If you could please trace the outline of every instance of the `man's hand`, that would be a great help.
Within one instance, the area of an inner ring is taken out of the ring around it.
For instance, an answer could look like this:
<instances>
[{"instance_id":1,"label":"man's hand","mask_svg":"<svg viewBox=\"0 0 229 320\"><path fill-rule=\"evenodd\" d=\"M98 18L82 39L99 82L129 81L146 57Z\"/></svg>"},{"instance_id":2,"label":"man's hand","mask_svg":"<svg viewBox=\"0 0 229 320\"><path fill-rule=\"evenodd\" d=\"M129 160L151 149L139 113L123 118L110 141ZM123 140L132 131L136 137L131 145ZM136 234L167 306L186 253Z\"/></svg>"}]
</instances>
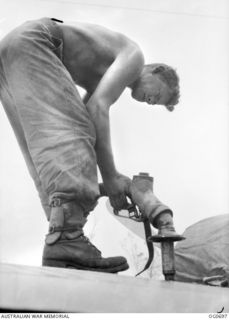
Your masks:
<instances>
[{"instance_id":1,"label":"man's hand","mask_svg":"<svg viewBox=\"0 0 229 320\"><path fill-rule=\"evenodd\" d=\"M129 205L126 196L130 195L129 194L129 190L131 182L132 182L130 178L121 174L117 173L116 175L108 180L104 181L104 187L109 198L111 205L114 209L119 211L120 210L128 208Z\"/></svg>"}]
</instances>

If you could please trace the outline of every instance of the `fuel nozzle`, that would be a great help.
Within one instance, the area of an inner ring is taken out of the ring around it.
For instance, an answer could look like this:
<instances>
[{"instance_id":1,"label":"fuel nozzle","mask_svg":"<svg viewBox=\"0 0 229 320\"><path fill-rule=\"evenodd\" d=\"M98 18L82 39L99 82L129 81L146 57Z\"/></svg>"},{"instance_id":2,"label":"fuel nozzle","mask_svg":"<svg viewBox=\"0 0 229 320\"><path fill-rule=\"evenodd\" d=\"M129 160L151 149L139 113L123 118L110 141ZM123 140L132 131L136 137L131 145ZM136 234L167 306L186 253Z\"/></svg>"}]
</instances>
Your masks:
<instances>
[{"instance_id":1,"label":"fuel nozzle","mask_svg":"<svg viewBox=\"0 0 229 320\"><path fill-rule=\"evenodd\" d=\"M176 270L175 267L174 244L174 242L183 240L186 239L182 236L176 233L173 223L173 219L170 213L162 212L156 219L155 223L158 229L158 234L151 237L150 238L149 240L153 242L161 243L162 268L165 279L166 280L174 280Z\"/></svg>"},{"instance_id":2,"label":"fuel nozzle","mask_svg":"<svg viewBox=\"0 0 229 320\"><path fill-rule=\"evenodd\" d=\"M166 281L167 280L174 280L175 275L176 271L175 266L174 245L175 240L176 241L180 241L186 239L182 236L181 236L175 232L171 233L167 235L166 234L161 234L159 229L158 234L149 238L153 242L161 243L161 247L162 265L162 270Z\"/></svg>"},{"instance_id":3,"label":"fuel nozzle","mask_svg":"<svg viewBox=\"0 0 229 320\"><path fill-rule=\"evenodd\" d=\"M153 188L153 178L147 173L139 173L139 175L134 176L132 181L131 192L132 199L139 208L142 213L151 223L154 227L158 229L158 234L154 236L149 237L148 241L157 242L161 242L162 265L163 273L165 277L165 280L174 280L175 272L174 244L175 241L180 241L186 239L180 235L176 233L173 222L173 213L171 209L165 205L154 195Z\"/></svg>"}]
</instances>

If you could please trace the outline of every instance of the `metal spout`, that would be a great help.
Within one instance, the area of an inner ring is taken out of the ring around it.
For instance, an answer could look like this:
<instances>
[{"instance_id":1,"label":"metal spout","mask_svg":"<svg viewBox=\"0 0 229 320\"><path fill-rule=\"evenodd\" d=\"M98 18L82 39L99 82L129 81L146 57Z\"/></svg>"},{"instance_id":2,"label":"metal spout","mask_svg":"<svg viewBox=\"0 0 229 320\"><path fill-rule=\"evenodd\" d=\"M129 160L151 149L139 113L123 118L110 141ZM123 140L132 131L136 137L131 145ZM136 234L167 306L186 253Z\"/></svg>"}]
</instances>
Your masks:
<instances>
[{"instance_id":1,"label":"metal spout","mask_svg":"<svg viewBox=\"0 0 229 320\"><path fill-rule=\"evenodd\" d=\"M174 242L176 241L180 241L186 239L182 236L181 236L174 231L169 230L167 236L166 234L166 230L162 230L164 231L162 233L159 229L159 233L156 235L151 237L149 240L155 242L160 242L161 244L162 267L162 270L166 281L169 281L174 280L176 271L175 266L174 246Z\"/></svg>"}]
</instances>

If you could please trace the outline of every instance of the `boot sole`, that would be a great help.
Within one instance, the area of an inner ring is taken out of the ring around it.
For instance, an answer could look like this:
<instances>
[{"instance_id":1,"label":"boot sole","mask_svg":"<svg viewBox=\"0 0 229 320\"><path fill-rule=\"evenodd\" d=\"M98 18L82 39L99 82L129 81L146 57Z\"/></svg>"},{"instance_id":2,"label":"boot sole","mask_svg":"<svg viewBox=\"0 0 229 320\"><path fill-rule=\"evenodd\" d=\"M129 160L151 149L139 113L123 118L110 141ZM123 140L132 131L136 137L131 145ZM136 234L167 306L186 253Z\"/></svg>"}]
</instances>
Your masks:
<instances>
[{"instance_id":1,"label":"boot sole","mask_svg":"<svg viewBox=\"0 0 229 320\"><path fill-rule=\"evenodd\" d=\"M109 268L90 267L84 266L80 264L70 262L66 262L58 260L44 259L43 262L43 266L61 268L75 269L82 270L93 271L109 273L116 273L127 270L129 267L129 266L127 262L118 266Z\"/></svg>"}]
</instances>

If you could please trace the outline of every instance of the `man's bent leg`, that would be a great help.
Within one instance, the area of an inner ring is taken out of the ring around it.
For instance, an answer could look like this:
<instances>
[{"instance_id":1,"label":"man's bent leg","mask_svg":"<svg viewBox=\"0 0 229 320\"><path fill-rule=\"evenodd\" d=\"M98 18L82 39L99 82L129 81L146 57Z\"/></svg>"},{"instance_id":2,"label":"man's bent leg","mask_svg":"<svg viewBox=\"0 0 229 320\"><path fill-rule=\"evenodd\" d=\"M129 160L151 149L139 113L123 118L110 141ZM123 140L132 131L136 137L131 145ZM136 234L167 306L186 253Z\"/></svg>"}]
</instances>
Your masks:
<instances>
[{"instance_id":1,"label":"man's bent leg","mask_svg":"<svg viewBox=\"0 0 229 320\"><path fill-rule=\"evenodd\" d=\"M22 126L12 97L6 87L4 83L5 81L3 77L0 80L1 85L0 90L0 94L1 100L8 118L14 131L16 137L24 158L28 169L31 176L34 182L40 198L42 206L45 212L47 218L49 221L51 209L49 205L49 199L47 193L43 190L41 182L35 167L29 151ZM0 70L2 70L1 67L0 65Z\"/></svg>"},{"instance_id":2,"label":"man's bent leg","mask_svg":"<svg viewBox=\"0 0 229 320\"><path fill-rule=\"evenodd\" d=\"M86 209L93 209L97 198L99 194L97 180L96 158L94 149L95 137L94 127L76 89L71 77L56 53L52 38L41 22L31 22L23 25L12 32L0 44L0 55L5 81L4 85L11 99L4 99L3 103L14 128L16 124L12 122L11 112L13 108L10 102L14 102L15 113L20 124L19 137L23 135L27 145L27 150L31 158L44 190L48 194L50 205L55 198L71 200L80 200Z\"/></svg>"}]
</instances>

